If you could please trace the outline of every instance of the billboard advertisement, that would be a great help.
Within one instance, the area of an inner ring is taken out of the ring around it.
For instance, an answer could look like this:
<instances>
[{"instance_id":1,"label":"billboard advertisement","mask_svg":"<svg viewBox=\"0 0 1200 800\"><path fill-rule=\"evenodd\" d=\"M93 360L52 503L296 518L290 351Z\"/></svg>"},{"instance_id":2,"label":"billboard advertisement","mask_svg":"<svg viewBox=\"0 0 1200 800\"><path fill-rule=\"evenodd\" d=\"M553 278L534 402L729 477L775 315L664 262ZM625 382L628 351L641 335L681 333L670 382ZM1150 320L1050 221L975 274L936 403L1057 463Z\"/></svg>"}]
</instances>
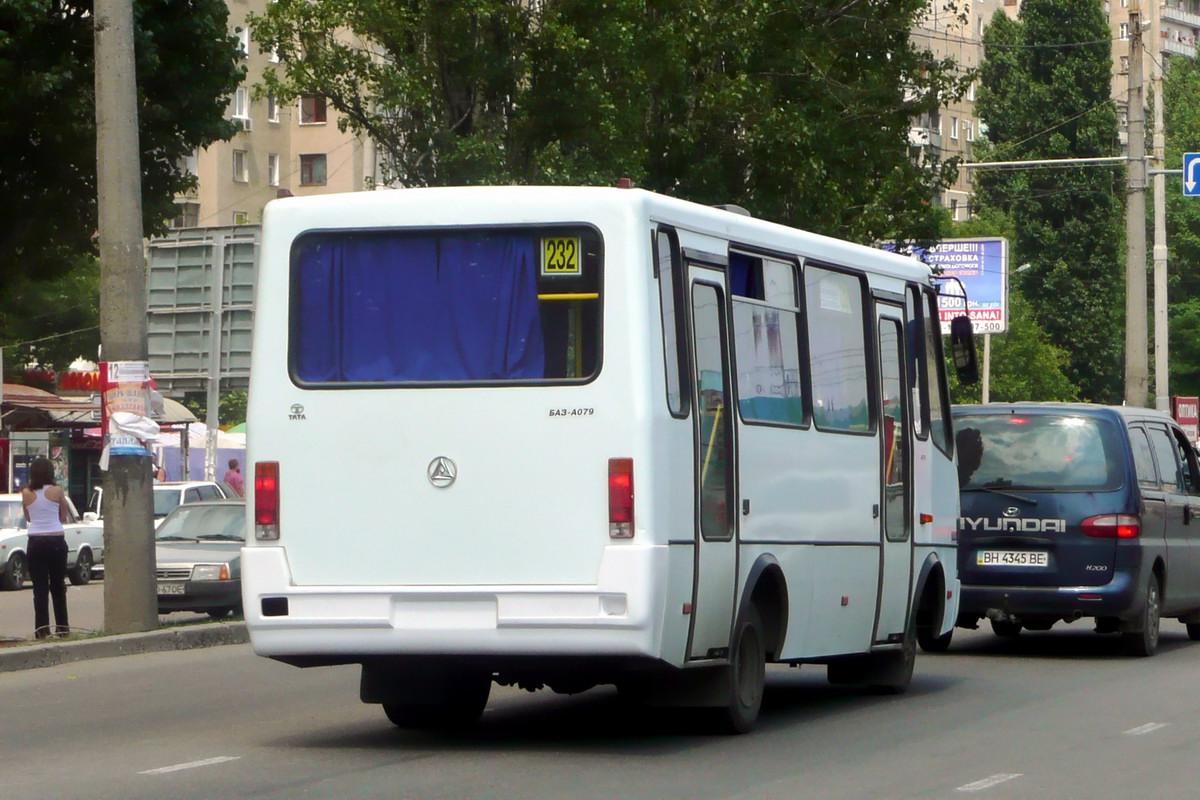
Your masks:
<instances>
[{"instance_id":1,"label":"billboard advertisement","mask_svg":"<svg viewBox=\"0 0 1200 800\"><path fill-rule=\"evenodd\" d=\"M963 290L966 294L965 310L972 322L974 333L1004 333L1008 326L1007 270L1007 241L1002 238L945 239L930 248L908 247L900 248L894 243L884 243L884 249L911 255L932 267L941 288L939 303L943 334L949 334L950 319L964 312Z\"/></svg>"}]
</instances>

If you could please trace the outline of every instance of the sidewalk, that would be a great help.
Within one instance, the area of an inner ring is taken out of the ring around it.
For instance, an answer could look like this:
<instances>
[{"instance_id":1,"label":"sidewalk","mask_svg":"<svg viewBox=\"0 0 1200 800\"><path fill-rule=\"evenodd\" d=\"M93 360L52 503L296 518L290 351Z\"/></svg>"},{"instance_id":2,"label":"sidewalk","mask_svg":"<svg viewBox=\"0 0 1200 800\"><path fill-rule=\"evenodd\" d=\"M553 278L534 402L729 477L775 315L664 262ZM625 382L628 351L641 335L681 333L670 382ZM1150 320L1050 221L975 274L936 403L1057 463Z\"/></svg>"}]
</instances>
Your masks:
<instances>
[{"instance_id":1,"label":"sidewalk","mask_svg":"<svg viewBox=\"0 0 1200 800\"><path fill-rule=\"evenodd\" d=\"M213 622L138 633L122 634L70 641L42 641L35 644L0 647L0 672L30 669L101 658L177 650L186 650L224 645L248 643L249 639L244 622Z\"/></svg>"}]
</instances>

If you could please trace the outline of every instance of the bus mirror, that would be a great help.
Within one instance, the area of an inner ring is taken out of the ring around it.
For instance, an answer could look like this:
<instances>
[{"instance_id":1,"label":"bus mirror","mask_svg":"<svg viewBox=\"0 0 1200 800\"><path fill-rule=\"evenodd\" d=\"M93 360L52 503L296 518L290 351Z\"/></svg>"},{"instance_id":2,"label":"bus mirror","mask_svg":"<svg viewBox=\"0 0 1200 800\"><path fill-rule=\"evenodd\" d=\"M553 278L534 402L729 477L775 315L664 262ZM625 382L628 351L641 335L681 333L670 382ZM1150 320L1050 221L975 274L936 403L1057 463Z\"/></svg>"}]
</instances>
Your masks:
<instances>
[{"instance_id":1,"label":"bus mirror","mask_svg":"<svg viewBox=\"0 0 1200 800\"><path fill-rule=\"evenodd\" d=\"M965 315L958 315L951 320L950 337L951 353L955 369L960 382L969 385L977 383L979 379L978 366L971 322L969 317Z\"/></svg>"}]
</instances>

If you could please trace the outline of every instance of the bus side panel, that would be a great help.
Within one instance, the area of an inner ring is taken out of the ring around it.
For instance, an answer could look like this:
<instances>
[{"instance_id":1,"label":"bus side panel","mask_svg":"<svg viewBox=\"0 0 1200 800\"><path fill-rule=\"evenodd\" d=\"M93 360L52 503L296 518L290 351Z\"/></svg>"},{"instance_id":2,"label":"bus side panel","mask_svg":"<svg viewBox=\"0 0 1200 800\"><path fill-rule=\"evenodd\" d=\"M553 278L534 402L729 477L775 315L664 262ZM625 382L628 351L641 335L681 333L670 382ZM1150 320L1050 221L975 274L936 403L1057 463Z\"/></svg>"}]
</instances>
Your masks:
<instances>
[{"instance_id":1,"label":"bus side panel","mask_svg":"<svg viewBox=\"0 0 1200 800\"><path fill-rule=\"evenodd\" d=\"M957 574L956 530L959 511L958 475L955 462L934 446L931 440L916 442L915 497L915 510L917 514L927 513L933 515L933 523L915 526L914 588L922 564L931 548L936 553L945 575L945 587L950 596L945 601L941 630L943 634L952 630L956 621L959 598L959 584Z\"/></svg>"},{"instance_id":2,"label":"bus side panel","mask_svg":"<svg viewBox=\"0 0 1200 800\"><path fill-rule=\"evenodd\" d=\"M880 542L879 523L873 512L879 501L879 449L877 437L743 425L739 429L740 497L750 502L750 513L741 517L740 538L744 543L781 541L801 543L828 542L872 545Z\"/></svg>"},{"instance_id":3,"label":"bus side panel","mask_svg":"<svg viewBox=\"0 0 1200 800\"><path fill-rule=\"evenodd\" d=\"M868 546L824 546L813 548L814 600L805 655L812 657L869 651L872 643L878 593L879 569L879 548Z\"/></svg>"}]
</instances>

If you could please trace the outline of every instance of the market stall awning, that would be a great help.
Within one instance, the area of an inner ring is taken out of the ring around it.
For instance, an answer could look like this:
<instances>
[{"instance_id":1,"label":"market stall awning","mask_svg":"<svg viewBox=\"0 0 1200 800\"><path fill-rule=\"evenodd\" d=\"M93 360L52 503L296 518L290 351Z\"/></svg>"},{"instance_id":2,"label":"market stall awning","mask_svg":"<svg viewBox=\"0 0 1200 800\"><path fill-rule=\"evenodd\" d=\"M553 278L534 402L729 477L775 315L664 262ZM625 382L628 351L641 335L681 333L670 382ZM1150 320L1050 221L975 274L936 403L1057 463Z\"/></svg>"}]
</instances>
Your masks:
<instances>
[{"instance_id":1,"label":"market stall awning","mask_svg":"<svg viewBox=\"0 0 1200 800\"><path fill-rule=\"evenodd\" d=\"M32 387L16 384L4 384L2 401L9 413L24 411L44 414L49 425L55 427L94 427L100 423L100 403L98 395L75 397L63 397ZM152 415L156 422L163 426L171 426L197 423L197 419L192 412L179 402L163 397L163 412Z\"/></svg>"}]
</instances>

